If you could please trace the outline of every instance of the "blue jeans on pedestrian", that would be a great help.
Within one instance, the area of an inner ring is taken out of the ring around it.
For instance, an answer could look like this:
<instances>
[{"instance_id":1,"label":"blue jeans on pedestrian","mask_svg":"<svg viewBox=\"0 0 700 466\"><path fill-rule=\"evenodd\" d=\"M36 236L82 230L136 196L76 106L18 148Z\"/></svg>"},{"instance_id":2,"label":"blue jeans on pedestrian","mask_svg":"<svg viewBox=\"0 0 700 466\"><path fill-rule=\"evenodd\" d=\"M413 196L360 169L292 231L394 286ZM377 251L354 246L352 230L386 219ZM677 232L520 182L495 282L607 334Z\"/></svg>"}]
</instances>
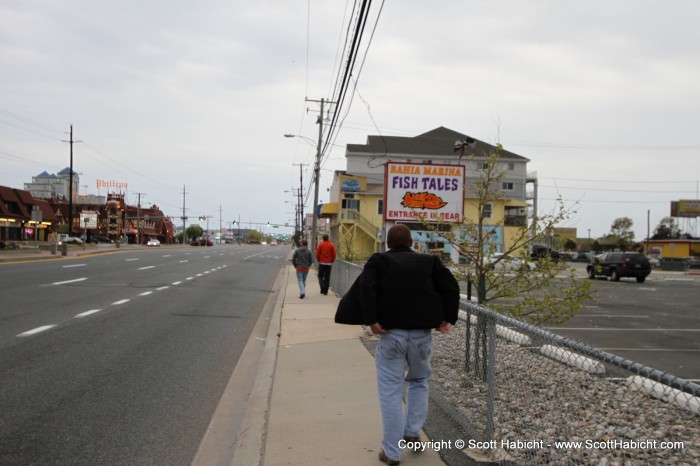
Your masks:
<instances>
[{"instance_id":1,"label":"blue jeans on pedestrian","mask_svg":"<svg viewBox=\"0 0 700 466\"><path fill-rule=\"evenodd\" d=\"M305 288L306 280L308 273L309 272L302 272L296 269L297 279L300 291L300 295L305 295Z\"/></svg>"},{"instance_id":2,"label":"blue jeans on pedestrian","mask_svg":"<svg viewBox=\"0 0 700 466\"><path fill-rule=\"evenodd\" d=\"M377 372L377 386L383 424L382 448L389 459L400 460L399 441L405 436L418 436L428 415L428 385L431 374L430 362L432 349L432 339L431 330L412 330L392 329L380 335L375 354L375 360ZM408 383L406 395L406 408L404 413L402 398L404 381Z\"/></svg>"}]
</instances>

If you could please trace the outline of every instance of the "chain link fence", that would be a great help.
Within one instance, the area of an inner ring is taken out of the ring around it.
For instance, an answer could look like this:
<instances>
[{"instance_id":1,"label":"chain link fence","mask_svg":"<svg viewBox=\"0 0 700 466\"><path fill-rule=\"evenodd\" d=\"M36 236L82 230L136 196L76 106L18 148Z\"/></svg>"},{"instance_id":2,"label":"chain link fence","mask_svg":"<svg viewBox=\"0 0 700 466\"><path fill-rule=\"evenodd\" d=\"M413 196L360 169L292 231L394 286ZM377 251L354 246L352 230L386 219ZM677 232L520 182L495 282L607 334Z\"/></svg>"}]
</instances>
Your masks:
<instances>
[{"instance_id":1,"label":"chain link fence","mask_svg":"<svg viewBox=\"0 0 700 466\"><path fill-rule=\"evenodd\" d=\"M700 385L594 348L584 343L499 314L463 299L460 304L460 318L451 333L433 338L433 376L431 382L431 401L439 406L461 432L451 433L450 438L464 440L464 463L477 461L508 465L574 465L587 464L632 465L664 464L675 465L700 465ZM362 266L337 261L332 276L332 287L341 297L361 272Z\"/></svg>"}]
</instances>

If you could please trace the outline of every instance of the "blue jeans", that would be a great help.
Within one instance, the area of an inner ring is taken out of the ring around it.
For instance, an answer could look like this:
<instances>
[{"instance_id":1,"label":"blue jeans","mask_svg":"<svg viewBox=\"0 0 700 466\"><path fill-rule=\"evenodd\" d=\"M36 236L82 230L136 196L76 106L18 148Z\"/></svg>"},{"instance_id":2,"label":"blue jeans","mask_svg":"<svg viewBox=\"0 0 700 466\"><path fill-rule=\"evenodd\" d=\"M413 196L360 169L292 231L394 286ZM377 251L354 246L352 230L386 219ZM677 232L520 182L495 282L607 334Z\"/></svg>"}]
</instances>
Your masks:
<instances>
[{"instance_id":1,"label":"blue jeans","mask_svg":"<svg viewBox=\"0 0 700 466\"><path fill-rule=\"evenodd\" d=\"M380 336L375 355L377 374L377 385L383 424L382 448L389 459L399 460L401 451L397 443L405 436L418 436L428 415L428 384L431 374L430 360L432 349L432 336L430 330L409 330L393 329ZM408 383L405 414L403 408L402 395L404 381Z\"/></svg>"},{"instance_id":2,"label":"blue jeans","mask_svg":"<svg viewBox=\"0 0 700 466\"><path fill-rule=\"evenodd\" d=\"M309 272L302 272L296 269L297 279L301 295L305 295L305 288L306 280L308 273Z\"/></svg>"}]
</instances>

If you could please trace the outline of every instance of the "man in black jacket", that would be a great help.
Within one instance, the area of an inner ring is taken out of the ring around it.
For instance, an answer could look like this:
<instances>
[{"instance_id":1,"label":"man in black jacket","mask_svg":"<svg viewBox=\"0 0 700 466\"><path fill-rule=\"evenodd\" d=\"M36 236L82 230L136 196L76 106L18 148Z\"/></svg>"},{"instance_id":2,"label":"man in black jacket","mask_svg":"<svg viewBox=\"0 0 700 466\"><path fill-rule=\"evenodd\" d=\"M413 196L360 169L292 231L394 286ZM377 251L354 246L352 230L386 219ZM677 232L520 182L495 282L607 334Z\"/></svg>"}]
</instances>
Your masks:
<instances>
[{"instance_id":1,"label":"man in black jacket","mask_svg":"<svg viewBox=\"0 0 700 466\"><path fill-rule=\"evenodd\" d=\"M448 334L458 317L459 285L451 273L442 263L438 257L417 253L411 250L412 240L410 230L404 225L398 224L390 227L387 236L388 253L373 254L365 265L359 293L363 320L379 338L375 356L377 372L377 384L383 424L382 448L379 454L379 460L391 465L398 465L400 460L399 440L417 441L428 412L428 383L431 375L430 360L432 348L432 328ZM402 392L404 381L408 382L405 414L402 403Z\"/></svg>"}]
</instances>

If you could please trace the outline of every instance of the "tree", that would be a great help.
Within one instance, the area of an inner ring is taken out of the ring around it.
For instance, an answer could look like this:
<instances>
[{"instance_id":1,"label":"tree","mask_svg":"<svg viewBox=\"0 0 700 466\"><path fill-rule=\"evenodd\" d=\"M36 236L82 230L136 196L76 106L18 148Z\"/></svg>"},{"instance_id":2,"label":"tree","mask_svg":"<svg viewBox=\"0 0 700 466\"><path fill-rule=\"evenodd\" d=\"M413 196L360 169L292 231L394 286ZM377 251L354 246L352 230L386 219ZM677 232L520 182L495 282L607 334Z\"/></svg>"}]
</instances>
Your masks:
<instances>
[{"instance_id":1,"label":"tree","mask_svg":"<svg viewBox=\"0 0 700 466\"><path fill-rule=\"evenodd\" d=\"M679 226L676 221L673 217L664 217L659 223L655 229L654 234L651 239L657 240L672 239L681 239L682 234Z\"/></svg>"},{"instance_id":2,"label":"tree","mask_svg":"<svg viewBox=\"0 0 700 466\"><path fill-rule=\"evenodd\" d=\"M190 225L186 230L186 237L190 240L194 240L202 236L204 232L202 228L200 226L196 225Z\"/></svg>"},{"instance_id":3,"label":"tree","mask_svg":"<svg viewBox=\"0 0 700 466\"><path fill-rule=\"evenodd\" d=\"M254 243L259 243L261 242L263 238L263 234L261 232L253 230L248 233L247 238L247 242Z\"/></svg>"},{"instance_id":4,"label":"tree","mask_svg":"<svg viewBox=\"0 0 700 466\"><path fill-rule=\"evenodd\" d=\"M487 224L489 206L502 199L499 189L505 172L499 168L500 144L493 153L485 155L486 160L472 189L475 198L467 201L474 204L478 213L477 221L451 225L450 232L440 233L458 250L461 257L465 258L464 264L453 264L459 278L477 284L478 304L487 304L494 310L519 318L523 318L535 324L563 322L578 312L590 297L590 281L577 279L574 269L565 262L554 261L547 257L536 260L531 259L527 251L547 233L573 213L565 209L561 200L557 202L557 211L549 215L534 216L531 223L515 230L504 244L503 256L499 259L491 260L492 253L496 252L497 245L492 240L504 223ZM441 226L425 224L427 229L439 230ZM519 267L512 268L512 263L522 263ZM515 257L521 262L512 262Z\"/></svg>"},{"instance_id":5,"label":"tree","mask_svg":"<svg viewBox=\"0 0 700 466\"><path fill-rule=\"evenodd\" d=\"M632 230L633 220L627 217L622 217L614 220L611 226L611 231L609 236L615 239L621 250L628 250L634 241L634 233Z\"/></svg>"}]
</instances>

